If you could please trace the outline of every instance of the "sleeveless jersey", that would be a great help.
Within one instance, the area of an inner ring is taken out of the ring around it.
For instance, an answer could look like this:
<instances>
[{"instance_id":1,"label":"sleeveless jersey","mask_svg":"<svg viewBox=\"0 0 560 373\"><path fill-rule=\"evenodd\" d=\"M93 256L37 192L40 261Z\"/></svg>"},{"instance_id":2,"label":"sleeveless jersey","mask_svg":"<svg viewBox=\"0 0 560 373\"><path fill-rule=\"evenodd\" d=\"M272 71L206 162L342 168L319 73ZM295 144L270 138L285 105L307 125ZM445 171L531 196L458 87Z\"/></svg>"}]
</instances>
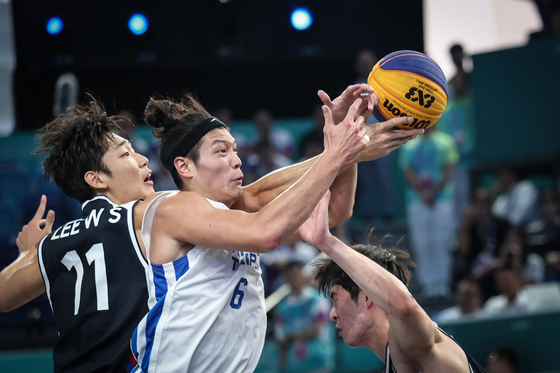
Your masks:
<instances>
[{"instance_id":1,"label":"sleeveless jersey","mask_svg":"<svg viewBox=\"0 0 560 373\"><path fill-rule=\"evenodd\" d=\"M134 228L133 209L137 201L121 205L115 205L106 196L98 196L82 204L82 218L65 224L41 241L38 251L39 263L49 301L58 325L60 337L54 348L53 355L55 372L125 372L130 358L129 339L138 323L148 311L147 272L148 264L139 247Z\"/></svg>"},{"instance_id":2,"label":"sleeveless jersey","mask_svg":"<svg viewBox=\"0 0 560 373\"><path fill-rule=\"evenodd\" d=\"M207 248L195 246L188 254L172 262L161 265L150 263L150 311L139 324L132 337L131 347L138 363L133 372L157 372L230 373L253 372L259 360L264 344L266 328L266 316L259 254ZM145 214L142 236L149 259L150 234L155 210L164 199L177 192L167 192L159 196L149 205ZM215 208L228 209L224 204L208 200Z\"/></svg>"},{"instance_id":3,"label":"sleeveless jersey","mask_svg":"<svg viewBox=\"0 0 560 373\"><path fill-rule=\"evenodd\" d=\"M464 352L468 360L469 368L470 373L487 373L485 369L473 359L467 351L449 334L438 326L437 327L443 334L447 336L460 346ZM384 373L399 373L395 370L390 353L389 344L387 344L386 349L385 369Z\"/></svg>"}]
</instances>

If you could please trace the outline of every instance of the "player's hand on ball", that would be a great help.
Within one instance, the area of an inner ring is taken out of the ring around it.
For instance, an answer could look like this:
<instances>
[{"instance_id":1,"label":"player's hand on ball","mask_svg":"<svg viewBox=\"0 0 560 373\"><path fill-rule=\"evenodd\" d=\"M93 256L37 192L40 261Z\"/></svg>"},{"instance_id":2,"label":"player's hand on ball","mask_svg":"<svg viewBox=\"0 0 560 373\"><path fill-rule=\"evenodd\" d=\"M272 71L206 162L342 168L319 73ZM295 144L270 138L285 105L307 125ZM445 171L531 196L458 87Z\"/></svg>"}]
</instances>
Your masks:
<instances>
[{"instance_id":1,"label":"player's hand on ball","mask_svg":"<svg viewBox=\"0 0 560 373\"><path fill-rule=\"evenodd\" d=\"M337 124L333 119L331 110L325 105L322 107L325 120L325 124L323 129L324 135L324 144L325 152L329 152L336 155L336 158L341 160L343 165L352 160L364 149L367 144L367 140L364 136L367 130L361 126L365 121L362 116L355 116L363 102L363 98L358 98L350 107L344 120Z\"/></svg>"},{"instance_id":2,"label":"player's hand on ball","mask_svg":"<svg viewBox=\"0 0 560 373\"><path fill-rule=\"evenodd\" d=\"M364 123L362 127L366 128L370 140L365 149L361 152L357 158L358 162L375 160L387 155L407 142L415 138L424 133L424 129L409 130L393 129L396 125L412 123L412 117L398 117L388 121L371 124Z\"/></svg>"},{"instance_id":3,"label":"player's hand on ball","mask_svg":"<svg viewBox=\"0 0 560 373\"><path fill-rule=\"evenodd\" d=\"M373 112L374 108L379 102L379 97L373 93L373 88L366 83L360 84L350 85L343 93L332 101L327 93L322 90L318 90L318 95L321 101L331 109L334 123L337 124L341 122L346 116L350 107L359 96L363 99L354 119L361 116L367 119Z\"/></svg>"}]
</instances>

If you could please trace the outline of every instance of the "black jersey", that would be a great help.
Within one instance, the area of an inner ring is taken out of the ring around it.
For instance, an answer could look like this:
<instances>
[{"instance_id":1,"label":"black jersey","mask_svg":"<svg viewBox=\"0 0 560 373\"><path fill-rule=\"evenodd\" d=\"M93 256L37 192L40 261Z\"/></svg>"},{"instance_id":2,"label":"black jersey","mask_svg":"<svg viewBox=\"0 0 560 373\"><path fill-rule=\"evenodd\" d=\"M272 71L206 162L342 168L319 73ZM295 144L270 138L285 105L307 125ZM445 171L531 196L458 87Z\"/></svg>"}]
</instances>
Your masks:
<instances>
[{"instance_id":1,"label":"black jersey","mask_svg":"<svg viewBox=\"0 0 560 373\"><path fill-rule=\"evenodd\" d=\"M55 372L124 372L130 357L130 338L138 323L148 311L147 269L148 264L141 251L135 233L133 217L133 209L137 201L121 205L114 204L107 197L99 196L82 204L83 218L65 224L42 240L38 250L39 262L47 293L58 327L60 337L54 348L53 355Z\"/></svg>"},{"instance_id":2,"label":"black jersey","mask_svg":"<svg viewBox=\"0 0 560 373\"><path fill-rule=\"evenodd\" d=\"M438 326L438 328L442 333L450 338L461 347L465 354L467 358L469 366L470 373L487 373L485 369L473 359L470 355L453 337ZM390 354L389 346L387 343L386 350L385 369L385 373L398 373L394 367Z\"/></svg>"}]
</instances>

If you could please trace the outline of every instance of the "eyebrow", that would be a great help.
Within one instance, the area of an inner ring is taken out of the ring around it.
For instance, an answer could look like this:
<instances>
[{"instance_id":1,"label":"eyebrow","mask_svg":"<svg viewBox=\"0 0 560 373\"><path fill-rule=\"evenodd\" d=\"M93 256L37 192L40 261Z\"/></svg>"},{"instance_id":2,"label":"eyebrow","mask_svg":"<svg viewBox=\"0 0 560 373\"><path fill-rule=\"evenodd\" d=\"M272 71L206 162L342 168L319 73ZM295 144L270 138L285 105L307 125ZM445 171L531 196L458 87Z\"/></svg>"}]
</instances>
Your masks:
<instances>
[{"instance_id":1,"label":"eyebrow","mask_svg":"<svg viewBox=\"0 0 560 373\"><path fill-rule=\"evenodd\" d=\"M217 139L213 141L210 146L212 147L218 143L223 143L227 145L231 143L230 142L224 139ZM234 139L232 146L234 149L237 144L235 140Z\"/></svg>"},{"instance_id":2,"label":"eyebrow","mask_svg":"<svg viewBox=\"0 0 560 373\"><path fill-rule=\"evenodd\" d=\"M130 144L130 142L129 141L125 139L125 140L122 141L118 144L117 145L115 148L117 148Z\"/></svg>"}]
</instances>

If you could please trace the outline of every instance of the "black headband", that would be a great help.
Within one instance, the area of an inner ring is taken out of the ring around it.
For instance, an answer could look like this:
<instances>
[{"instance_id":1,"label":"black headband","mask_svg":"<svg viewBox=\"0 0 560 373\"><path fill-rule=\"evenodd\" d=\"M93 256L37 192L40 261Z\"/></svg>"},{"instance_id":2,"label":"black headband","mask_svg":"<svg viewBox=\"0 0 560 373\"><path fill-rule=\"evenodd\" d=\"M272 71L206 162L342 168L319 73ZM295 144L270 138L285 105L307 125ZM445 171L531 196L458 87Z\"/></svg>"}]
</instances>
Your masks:
<instances>
[{"instance_id":1,"label":"black headband","mask_svg":"<svg viewBox=\"0 0 560 373\"><path fill-rule=\"evenodd\" d=\"M226 128L226 125L218 119L213 116L202 121L187 134L177 145L168 158L165 163L166 168L173 174L173 170L175 170L174 161L176 157L181 157L186 156L191 149L210 131L217 128Z\"/></svg>"}]
</instances>

